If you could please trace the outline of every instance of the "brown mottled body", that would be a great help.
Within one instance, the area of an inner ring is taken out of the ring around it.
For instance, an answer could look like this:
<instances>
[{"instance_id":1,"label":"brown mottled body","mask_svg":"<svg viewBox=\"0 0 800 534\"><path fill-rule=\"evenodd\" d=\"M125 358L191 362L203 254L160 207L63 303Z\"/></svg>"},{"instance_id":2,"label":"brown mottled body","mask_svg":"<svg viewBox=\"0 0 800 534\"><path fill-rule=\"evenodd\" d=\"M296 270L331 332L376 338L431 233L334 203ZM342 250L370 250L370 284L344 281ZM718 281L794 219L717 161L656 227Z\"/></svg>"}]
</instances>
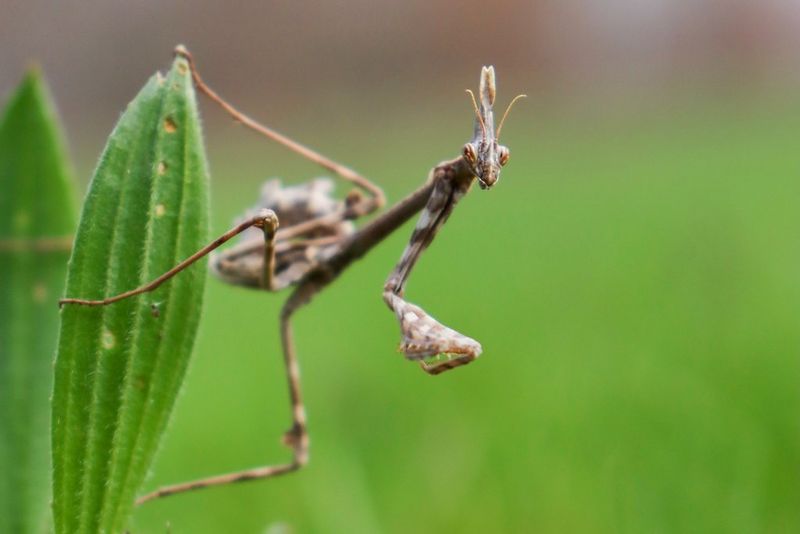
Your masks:
<instances>
[{"instance_id":1,"label":"brown mottled body","mask_svg":"<svg viewBox=\"0 0 800 534\"><path fill-rule=\"evenodd\" d=\"M180 46L176 51L188 60L196 87L240 123L299 154L357 186L342 199L333 197L334 182L327 178L318 178L302 185L284 186L276 179L265 182L258 202L232 229L149 284L122 294L95 301L76 298L62 299L61 304L106 305L154 289L196 261L210 254L212 272L224 282L269 291L294 287L280 313L280 330L292 411L292 426L283 439L293 452L291 462L282 465L261 467L165 487L139 498L138 503L186 491L242 481L273 477L296 470L307 463L309 443L290 319L295 312L331 283L349 266L417 213L422 213L407 246L384 286L383 299L399 320L401 332L400 349L409 360L418 361L427 373L434 375L471 362L481 354L481 345L476 341L438 322L421 308L404 300L404 288L413 267L476 179L484 190L497 184L501 169L509 160L509 150L496 142L503 120L495 133L493 111L495 95L495 75L492 67L484 67L481 72L478 102L471 92L475 113L474 136L463 148L461 156L435 166L421 187L362 227L356 228L353 221L378 210L386 202L381 189L349 168L337 163L242 114L208 87L199 75L189 52ZM237 235L238 243L220 253L214 250Z\"/></svg>"}]
</instances>

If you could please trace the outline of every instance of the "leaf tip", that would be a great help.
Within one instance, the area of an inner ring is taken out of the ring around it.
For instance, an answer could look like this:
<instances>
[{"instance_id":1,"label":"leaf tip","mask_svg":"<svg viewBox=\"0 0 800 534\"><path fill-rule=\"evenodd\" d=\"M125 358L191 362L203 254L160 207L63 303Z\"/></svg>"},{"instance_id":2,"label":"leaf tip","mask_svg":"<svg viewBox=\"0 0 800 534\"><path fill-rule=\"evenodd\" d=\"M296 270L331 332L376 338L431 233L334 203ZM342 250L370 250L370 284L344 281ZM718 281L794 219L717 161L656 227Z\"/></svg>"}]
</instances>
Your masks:
<instances>
[{"instance_id":1,"label":"leaf tip","mask_svg":"<svg viewBox=\"0 0 800 534\"><path fill-rule=\"evenodd\" d=\"M30 61L27 65L23 79L23 85L28 84L34 86L41 84L41 82L43 75L43 70L41 65L38 61Z\"/></svg>"}]
</instances>

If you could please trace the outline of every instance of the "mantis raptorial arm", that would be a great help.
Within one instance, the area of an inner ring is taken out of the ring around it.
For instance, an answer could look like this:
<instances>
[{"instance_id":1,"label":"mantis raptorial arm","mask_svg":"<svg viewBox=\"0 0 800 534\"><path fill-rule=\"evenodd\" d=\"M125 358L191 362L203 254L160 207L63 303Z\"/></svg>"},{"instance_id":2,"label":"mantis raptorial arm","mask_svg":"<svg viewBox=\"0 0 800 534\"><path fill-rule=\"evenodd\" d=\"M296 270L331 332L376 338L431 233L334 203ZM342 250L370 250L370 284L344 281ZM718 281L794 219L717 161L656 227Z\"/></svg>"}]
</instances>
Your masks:
<instances>
[{"instance_id":1,"label":"mantis raptorial arm","mask_svg":"<svg viewBox=\"0 0 800 534\"><path fill-rule=\"evenodd\" d=\"M422 212L409 243L385 285L383 296L386 303L396 314L401 326L402 339L400 349L409 359L421 361L422 368L430 374L436 374L473 361L482 351L478 342L439 323L419 307L404 300L403 293L405 282L419 257L445 223L458 201L469 189L475 178L475 174L466 158L462 156L454 160L441 163L432 170L428 180L424 185L361 229L341 246L340 251L322 264L306 278L301 287L310 287L308 298L321 291L337 278L351 263L365 254L418 212ZM441 354L446 356L444 360L432 362L424 360Z\"/></svg>"},{"instance_id":2,"label":"mantis raptorial arm","mask_svg":"<svg viewBox=\"0 0 800 534\"><path fill-rule=\"evenodd\" d=\"M423 369L430 374L437 374L470 362L481 354L480 343L441 324L419 307L403 299L405 283L421 254L429 245L448 218L459 199L466 193L473 179L473 175L463 160L459 159L453 164L436 168L436 184L412 234L411 238L398 263L385 284L383 296L385 302L395 313L400 324L402 337L400 349L408 359L419 360ZM425 361L443 354L445 359L437 361Z\"/></svg>"}]
</instances>

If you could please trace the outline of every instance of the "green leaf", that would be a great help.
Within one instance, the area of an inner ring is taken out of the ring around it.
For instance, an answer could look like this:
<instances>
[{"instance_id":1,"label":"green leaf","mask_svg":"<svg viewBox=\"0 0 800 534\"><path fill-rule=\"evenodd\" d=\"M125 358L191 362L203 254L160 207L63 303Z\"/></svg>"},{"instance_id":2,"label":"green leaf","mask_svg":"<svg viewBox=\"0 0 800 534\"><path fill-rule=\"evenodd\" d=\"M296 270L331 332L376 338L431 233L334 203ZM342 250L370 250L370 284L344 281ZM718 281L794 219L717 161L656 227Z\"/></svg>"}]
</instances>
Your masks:
<instances>
[{"instance_id":1,"label":"green leaf","mask_svg":"<svg viewBox=\"0 0 800 534\"><path fill-rule=\"evenodd\" d=\"M49 400L52 381L52 364L58 329L57 301L63 289L66 266L75 220L70 168L66 159L56 115L39 70L31 69L9 101L0 123L0 532L26 533L43 531L48 519L50 464L48 432L49 422Z\"/></svg>"},{"instance_id":2,"label":"green leaf","mask_svg":"<svg viewBox=\"0 0 800 534\"><path fill-rule=\"evenodd\" d=\"M198 262L153 292L102 307L68 305L63 308L52 405L53 489L54 522L57 533L122 532L165 428L187 368L198 326L206 275L205 262ZM208 242L208 175L193 87L185 60L178 58L166 78L154 75L131 103L110 136L87 193L67 277L67 296L96 299L124 292L152 280Z\"/></svg>"}]
</instances>

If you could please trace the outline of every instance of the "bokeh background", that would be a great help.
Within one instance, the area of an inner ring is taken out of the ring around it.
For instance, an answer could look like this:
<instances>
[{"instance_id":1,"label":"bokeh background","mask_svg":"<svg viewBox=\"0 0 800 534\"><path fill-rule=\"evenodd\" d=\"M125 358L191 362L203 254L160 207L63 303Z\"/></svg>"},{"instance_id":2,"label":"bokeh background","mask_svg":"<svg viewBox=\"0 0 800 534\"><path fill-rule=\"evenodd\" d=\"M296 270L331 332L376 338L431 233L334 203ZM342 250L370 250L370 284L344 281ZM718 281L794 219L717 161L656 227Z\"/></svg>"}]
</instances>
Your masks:
<instances>
[{"instance_id":1,"label":"bokeh background","mask_svg":"<svg viewBox=\"0 0 800 534\"><path fill-rule=\"evenodd\" d=\"M433 163L455 156L471 132L472 111L462 89L475 86L481 64L497 66L500 106L522 91L531 96L514 110L503 133L513 157L496 189L469 194L420 263L409 284L408 296L448 324L482 341L485 354L474 365L431 379L397 353L398 326L380 299L381 287L410 234L410 225L394 235L297 316L295 327L310 421L312 463L300 474L165 499L136 511L132 532L635 532L797 532L800 528L800 276L800 175L800 3L793 0L462 1L226 2L94 1L69 6L52 2L0 0L0 93L7 95L31 59L42 63L63 117L82 192L117 115L154 70L167 68L175 43L190 46L208 83L253 116L376 179L394 201L422 182ZM277 333L277 314L283 297L232 288L211 282L195 358L148 487L289 458L278 440L290 422ZM241 129L205 101L202 107L212 171L214 233L223 232L271 175L296 183L320 174L315 167Z\"/></svg>"}]
</instances>

